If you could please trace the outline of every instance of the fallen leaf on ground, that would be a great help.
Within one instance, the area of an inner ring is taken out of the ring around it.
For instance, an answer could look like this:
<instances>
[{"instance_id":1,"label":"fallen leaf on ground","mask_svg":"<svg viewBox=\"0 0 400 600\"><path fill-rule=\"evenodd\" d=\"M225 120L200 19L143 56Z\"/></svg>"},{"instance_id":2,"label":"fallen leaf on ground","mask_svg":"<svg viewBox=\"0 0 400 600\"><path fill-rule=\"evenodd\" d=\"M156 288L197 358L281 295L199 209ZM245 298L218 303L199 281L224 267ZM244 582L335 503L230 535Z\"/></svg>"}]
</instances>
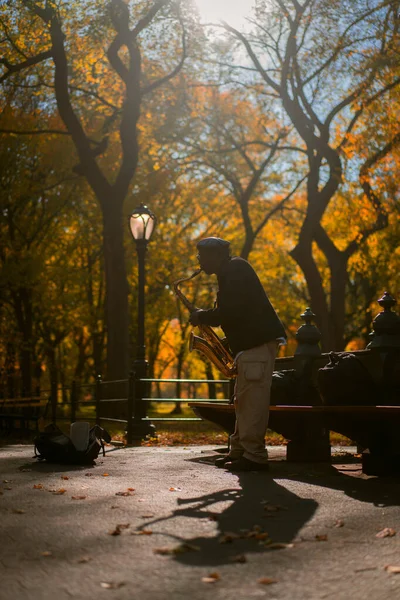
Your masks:
<instances>
[{"instance_id":1,"label":"fallen leaf on ground","mask_svg":"<svg viewBox=\"0 0 400 600\"><path fill-rule=\"evenodd\" d=\"M67 476L61 476L61 479L65 480L69 480L69 477Z\"/></svg>"},{"instance_id":2,"label":"fallen leaf on ground","mask_svg":"<svg viewBox=\"0 0 400 600\"><path fill-rule=\"evenodd\" d=\"M262 577L257 580L257 584L258 583L265 585L273 584L279 582L276 579L268 577Z\"/></svg>"},{"instance_id":3,"label":"fallen leaf on ground","mask_svg":"<svg viewBox=\"0 0 400 600\"><path fill-rule=\"evenodd\" d=\"M174 554L180 554L193 551L200 551L200 547L192 544L186 543L182 543L174 548L173 551Z\"/></svg>"},{"instance_id":4,"label":"fallen leaf on ground","mask_svg":"<svg viewBox=\"0 0 400 600\"><path fill-rule=\"evenodd\" d=\"M379 538L392 537L396 535L396 531L392 528L388 528L388 527L377 533L375 537Z\"/></svg>"},{"instance_id":5,"label":"fallen leaf on ground","mask_svg":"<svg viewBox=\"0 0 400 600\"><path fill-rule=\"evenodd\" d=\"M102 588L107 589L116 589L120 588L125 585L125 582L101 582L100 584Z\"/></svg>"},{"instance_id":6,"label":"fallen leaf on ground","mask_svg":"<svg viewBox=\"0 0 400 600\"><path fill-rule=\"evenodd\" d=\"M153 531L152 530L148 530L144 529L142 530L137 531L133 531L132 530L131 535L152 535Z\"/></svg>"},{"instance_id":7,"label":"fallen leaf on ground","mask_svg":"<svg viewBox=\"0 0 400 600\"><path fill-rule=\"evenodd\" d=\"M234 542L232 541L239 538L239 536L238 535L234 533L229 532L221 535L219 539L219 543L224 544Z\"/></svg>"},{"instance_id":8,"label":"fallen leaf on ground","mask_svg":"<svg viewBox=\"0 0 400 600\"><path fill-rule=\"evenodd\" d=\"M400 566L391 565L387 565L383 568L389 573L395 574L399 574L400 572Z\"/></svg>"},{"instance_id":9,"label":"fallen leaf on ground","mask_svg":"<svg viewBox=\"0 0 400 600\"><path fill-rule=\"evenodd\" d=\"M50 551L43 551L41 554L41 556L46 557L52 556L52 552Z\"/></svg>"},{"instance_id":10,"label":"fallen leaf on ground","mask_svg":"<svg viewBox=\"0 0 400 600\"><path fill-rule=\"evenodd\" d=\"M85 473L85 476L89 477L93 475L92 473Z\"/></svg>"},{"instance_id":11,"label":"fallen leaf on ground","mask_svg":"<svg viewBox=\"0 0 400 600\"><path fill-rule=\"evenodd\" d=\"M141 518L150 518L154 517L154 514L144 514L146 515L141 515Z\"/></svg>"},{"instance_id":12,"label":"fallen leaf on ground","mask_svg":"<svg viewBox=\"0 0 400 600\"><path fill-rule=\"evenodd\" d=\"M33 489L43 489L43 485L41 484L34 484L33 487Z\"/></svg>"},{"instance_id":13,"label":"fallen leaf on ground","mask_svg":"<svg viewBox=\"0 0 400 600\"><path fill-rule=\"evenodd\" d=\"M241 554L235 556L233 556L229 559L233 562L238 563L246 563L247 561L247 559L245 555Z\"/></svg>"},{"instance_id":14,"label":"fallen leaf on ground","mask_svg":"<svg viewBox=\"0 0 400 600\"><path fill-rule=\"evenodd\" d=\"M168 555L173 554L173 550L172 548L164 547L160 547L162 548L157 548L153 549L153 553L155 554L164 555Z\"/></svg>"},{"instance_id":15,"label":"fallen leaf on ground","mask_svg":"<svg viewBox=\"0 0 400 600\"><path fill-rule=\"evenodd\" d=\"M110 531L109 534L110 535L116 536L121 534L122 530L127 529L130 527L130 524L117 524L114 530Z\"/></svg>"},{"instance_id":16,"label":"fallen leaf on ground","mask_svg":"<svg viewBox=\"0 0 400 600\"><path fill-rule=\"evenodd\" d=\"M16 508L11 511L15 514L24 514L25 512L25 510L20 509Z\"/></svg>"},{"instance_id":17,"label":"fallen leaf on ground","mask_svg":"<svg viewBox=\"0 0 400 600\"><path fill-rule=\"evenodd\" d=\"M267 549L276 550L289 548L293 548L295 544L291 543L286 543L272 542L270 543L265 545L265 546Z\"/></svg>"},{"instance_id":18,"label":"fallen leaf on ground","mask_svg":"<svg viewBox=\"0 0 400 600\"><path fill-rule=\"evenodd\" d=\"M71 498L74 500L82 500L87 498L87 496L83 495L81 496L72 496Z\"/></svg>"},{"instance_id":19,"label":"fallen leaf on ground","mask_svg":"<svg viewBox=\"0 0 400 600\"><path fill-rule=\"evenodd\" d=\"M86 563L92 560L93 559L89 556L81 556L83 557L79 558L77 562L80 563Z\"/></svg>"},{"instance_id":20,"label":"fallen leaf on ground","mask_svg":"<svg viewBox=\"0 0 400 600\"><path fill-rule=\"evenodd\" d=\"M65 494L66 490L67 489L61 488L57 490L52 490L53 495L61 495Z\"/></svg>"},{"instance_id":21,"label":"fallen leaf on ground","mask_svg":"<svg viewBox=\"0 0 400 600\"><path fill-rule=\"evenodd\" d=\"M247 537L252 537L257 540L266 540L269 538L269 534L266 532L258 533L257 533L253 536L251 535Z\"/></svg>"},{"instance_id":22,"label":"fallen leaf on ground","mask_svg":"<svg viewBox=\"0 0 400 600\"><path fill-rule=\"evenodd\" d=\"M315 537L316 541L327 541L328 539L328 535L326 534L317 534Z\"/></svg>"},{"instance_id":23,"label":"fallen leaf on ground","mask_svg":"<svg viewBox=\"0 0 400 600\"><path fill-rule=\"evenodd\" d=\"M181 554L192 551L199 551L200 547L187 543L183 543L173 548L167 547L153 549L154 554L166 555Z\"/></svg>"},{"instance_id":24,"label":"fallen leaf on ground","mask_svg":"<svg viewBox=\"0 0 400 600\"><path fill-rule=\"evenodd\" d=\"M201 578L201 581L205 583L214 583L220 580L220 575L216 572L212 572L214 573L211 573L207 576Z\"/></svg>"},{"instance_id":25,"label":"fallen leaf on ground","mask_svg":"<svg viewBox=\"0 0 400 600\"><path fill-rule=\"evenodd\" d=\"M7 479L3 480L3 483L11 483L11 480L5 480Z\"/></svg>"},{"instance_id":26,"label":"fallen leaf on ground","mask_svg":"<svg viewBox=\"0 0 400 600\"><path fill-rule=\"evenodd\" d=\"M169 491L181 491L181 488L177 487L171 487L170 486Z\"/></svg>"},{"instance_id":27,"label":"fallen leaf on ground","mask_svg":"<svg viewBox=\"0 0 400 600\"><path fill-rule=\"evenodd\" d=\"M336 520L334 526L335 528L339 528L344 526L344 521L339 519L340 520Z\"/></svg>"},{"instance_id":28,"label":"fallen leaf on ground","mask_svg":"<svg viewBox=\"0 0 400 600\"><path fill-rule=\"evenodd\" d=\"M126 489L129 491L135 491L135 488L129 487Z\"/></svg>"},{"instance_id":29,"label":"fallen leaf on ground","mask_svg":"<svg viewBox=\"0 0 400 600\"><path fill-rule=\"evenodd\" d=\"M124 496L124 497L128 496L132 496L135 495L131 492L129 491L125 491L123 492L116 492L115 495L120 496Z\"/></svg>"},{"instance_id":30,"label":"fallen leaf on ground","mask_svg":"<svg viewBox=\"0 0 400 600\"><path fill-rule=\"evenodd\" d=\"M103 477L107 477L110 475L107 473L103 473L102 475Z\"/></svg>"}]
</instances>

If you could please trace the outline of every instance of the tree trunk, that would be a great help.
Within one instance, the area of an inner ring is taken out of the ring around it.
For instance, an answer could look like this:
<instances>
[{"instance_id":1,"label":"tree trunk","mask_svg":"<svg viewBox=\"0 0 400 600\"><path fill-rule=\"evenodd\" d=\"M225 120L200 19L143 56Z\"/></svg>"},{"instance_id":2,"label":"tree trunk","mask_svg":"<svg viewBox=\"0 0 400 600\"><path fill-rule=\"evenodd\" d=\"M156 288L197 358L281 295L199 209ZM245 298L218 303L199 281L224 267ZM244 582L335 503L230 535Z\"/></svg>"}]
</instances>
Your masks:
<instances>
[{"instance_id":1,"label":"tree trunk","mask_svg":"<svg viewBox=\"0 0 400 600\"><path fill-rule=\"evenodd\" d=\"M347 276L347 258L343 255L336 257L331 265L331 273L330 280L331 288L330 309L333 334L333 345L331 350L338 351L343 351L345 346L345 303Z\"/></svg>"},{"instance_id":2,"label":"tree trunk","mask_svg":"<svg viewBox=\"0 0 400 600\"><path fill-rule=\"evenodd\" d=\"M107 371L106 376L108 380L127 378L130 363L129 350L128 288L123 238L122 202L118 203L114 200L113 205L103 206L103 225L104 233L103 242L105 266L106 290L105 310L106 314L107 338Z\"/></svg>"},{"instance_id":3,"label":"tree trunk","mask_svg":"<svg viewBox=\"0 0 400 600\"><path fill-rule=\"evenodd\" d=\"M13 303L19 332L21 336L21 341L19 355L21 378L21 392L22 396L28 396L31 394L32 382L32 361L33 339L33 325L32 302L32 295L31 290L24 288L19 288L13 295Z\"/></svg>"},{"instance_id":4,"label":"tree trunk","mask_svg":"<svg viewBox=\"0 0 400 600\"><path fill-rule=\"evenodd\" d=\"M321 347L323 351L334 350L334 338L328 305L320 274L317 266L312 255L312 247L311 242L307 243L301 242L290 253L293 258L301 269L305 278L310 296L310 300L311 308L316 315L316 323L321 332Z\"/></svg>"}]
</instances>

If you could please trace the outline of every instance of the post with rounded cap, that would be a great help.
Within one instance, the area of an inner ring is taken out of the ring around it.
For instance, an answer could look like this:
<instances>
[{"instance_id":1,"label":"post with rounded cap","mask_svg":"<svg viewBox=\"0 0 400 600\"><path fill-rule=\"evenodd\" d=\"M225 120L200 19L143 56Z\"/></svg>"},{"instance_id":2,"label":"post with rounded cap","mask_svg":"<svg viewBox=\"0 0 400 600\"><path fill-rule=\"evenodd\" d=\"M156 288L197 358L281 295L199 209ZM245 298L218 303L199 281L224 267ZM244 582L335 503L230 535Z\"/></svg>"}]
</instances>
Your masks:
<instances>
[{"instance_id":1,"label":"post with rounded cap","mask_svg":"<svg viewBox=\"0 0 400 600\"><path fill-rule=\"evenodd\" d=\"M155 429L154 425L149 422L144 420L147 416L146 403L142 401L147 387L143 379L146 378L148 370L148 363L145 357L145 257L148 243L153 232L156 221L156 217L146 205L142 204L131 213L129 220L129 225L131 233L135 241L138 258L138 307L137 330L137 346L136 357L133 367L136 376L135 395L135 408L133 418L133 423L128 428L131 437L138 439L146 437L146 435L154 433ZM128 415L128 419L132 419L132 415Z\"/></svg>"},{"instance_id":2,"label":"post with rounded cap","mask_svg":"<svg viewBox=\"0 0 400 600\"><path fill-rule=\"evenodd\" d=\"M381 298L379 298L377 302L384 309L373 319L373 331L369 336L371 340L367 347L370 349L389 350L400 349L400 317L391 310L396 305L396 300L389 292L385 291Z\"/></svg>"},{"instance_id":3,"label":"post with rounded cap","mask_svg":"<svg viewBox=\"0 0 400 600\"><path fill-rule=\"evenodd\" d=\"M380 387L380 403L389 405L393 404L398 405L398 374L400 371L400 316L395 313L392 309L396 304L396 300L389 292L385 291L381 298L378 299L378 304L384 309L372 320L373 331L369 334L370 340L366 348L375 353L376 358L375 362L378 366L376 374Z\"/></svg>"},{"instance_id":4,"label":"post with rounded cap","mask_svg":"<svg viewBox=\"0 0 400 600\"><path fill-rule=\"evenodd\" d=\"M309 307L300 315L305 323L300 326L296 334L298 345L294 355L294 364L296 372L296 394L294 400L295 404L310 406L316 406L321 405L322 401L317 386L316 378L318 366L320 362L321 352L319 345L321 334L317 327L312 322L316 316ZM329 430L325 427L321 413L317 412L307 420L306 427L296 427L293 432L293 436L287 444L287 460L297 462L301 461L324 462L331 462L331 449L329 435Z\"/></svg>"},{"instance_id":5,"label":"post with rounded cap","mask_svg":"<svg viewBox=\"0 0 400 600\"><path fill-rule=\"evenodd\" d=\"M313 312L310 307L307 307L301 316L305 323L300 326L296 334L298 345L294 355L311 356L319 356L321 352L319 345L321 334L317 327L312 322L316 316Z\"/></svg>"}]
</instances>

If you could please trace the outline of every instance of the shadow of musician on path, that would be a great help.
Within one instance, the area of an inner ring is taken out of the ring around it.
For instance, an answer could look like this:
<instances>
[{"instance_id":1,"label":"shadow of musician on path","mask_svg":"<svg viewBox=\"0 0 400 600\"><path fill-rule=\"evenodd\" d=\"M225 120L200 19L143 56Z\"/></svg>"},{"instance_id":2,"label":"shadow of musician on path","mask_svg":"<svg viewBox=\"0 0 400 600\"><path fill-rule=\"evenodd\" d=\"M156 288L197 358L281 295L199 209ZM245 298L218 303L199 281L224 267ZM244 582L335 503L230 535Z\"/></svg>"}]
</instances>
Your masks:
<instances>
[{"instance_id":1,"label":"shadow of musician on path","mask_svg":"<svg viewBox=\"0 0 400 600\"><path fill-rule=\"evenodd\" d=\"M174 559L188 565L206 565L214 566L232 562L233 557L246 553L271 552L265 544L266 539L265 531L273 542L288 543L295 539L298 531L312 518L318 506L316 501L299 497L275 481L270 473L260 472L249 472L230 476L229 483L233 486L216 492L189 498L181 498L177 500L178 508L166 518L158 519L146 524L145 528L153 527L157 522L171 520L177 517L185 517L215 521L218 531L213 535L200 535L192 538L171 536L175 541L195 546L199 551L177 553ZM200 462L209 462L203 457ZM190 460L199 463L199 458ZM222 510L221 503L225 503ZM214 465L209 467L215 469Z\"/></svg>"},{"instance_id":2,"label":"shadow of musician on path","mask_svg":"<svg viewBox=\"0 0 400 600\"><path fill-rule=\"evenodd\" d=\"M359 465L354 465L354 474L348 474L331 464L317 463L289 463L285 461L271 461L271 472L247 472L230 475L229 484L232 480L232 486L216 492L190 498L177 498L178 508L169 516L146 524L146 528L159 522L180 517L199 519L215 520L217 527L215 535L201 535L190 538L170 535L175 541L195 546L199 551L177 553L174 558L183 564L216 566L232 562L238 555L271 551L265 541L254 536L249 537L246 532L258 530L260 534L267 532L269 539L276 543L290 543L296 540L298 532L311 520L319 505L315 499L300 497L279 483L280 480L297 481L312 485L343 491L348 497L380 507L400 505L400 478L368 478L361 475ZM203 457L189 460L193 462L209 463L212 470L215 457ZM233 540L229 543L232 534Z\"/></svg>"}]
</instances>

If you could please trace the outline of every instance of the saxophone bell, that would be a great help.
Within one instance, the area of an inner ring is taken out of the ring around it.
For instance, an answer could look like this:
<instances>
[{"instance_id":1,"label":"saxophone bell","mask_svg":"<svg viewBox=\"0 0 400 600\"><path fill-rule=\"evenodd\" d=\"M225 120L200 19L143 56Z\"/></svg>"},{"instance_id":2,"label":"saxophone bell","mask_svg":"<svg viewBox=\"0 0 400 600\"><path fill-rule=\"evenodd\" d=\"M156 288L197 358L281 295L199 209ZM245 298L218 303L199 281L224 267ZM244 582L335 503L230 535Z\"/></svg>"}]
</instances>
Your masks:
<instances>
[{"instance_id":1,"label":"saxophone bell","mask_svg":"<svg viewBox=\"0 0 400 600\"><path fill-rule=\"evenodd\" d=\"M224 346L219 337L211 327L206 325L198 325L200 336L195 335L191 331L189 346L190 351L197 350L206 356L216 367L220 371L229 379L236 377L236 366L231 352ZM202 268L198 268L191 276L177 280L173 284L174 292L178 298L191 313L197 309L184 295L179 289L179 285L184 282L191 280L202 272Z\"/></svg>"}]
</instances>

